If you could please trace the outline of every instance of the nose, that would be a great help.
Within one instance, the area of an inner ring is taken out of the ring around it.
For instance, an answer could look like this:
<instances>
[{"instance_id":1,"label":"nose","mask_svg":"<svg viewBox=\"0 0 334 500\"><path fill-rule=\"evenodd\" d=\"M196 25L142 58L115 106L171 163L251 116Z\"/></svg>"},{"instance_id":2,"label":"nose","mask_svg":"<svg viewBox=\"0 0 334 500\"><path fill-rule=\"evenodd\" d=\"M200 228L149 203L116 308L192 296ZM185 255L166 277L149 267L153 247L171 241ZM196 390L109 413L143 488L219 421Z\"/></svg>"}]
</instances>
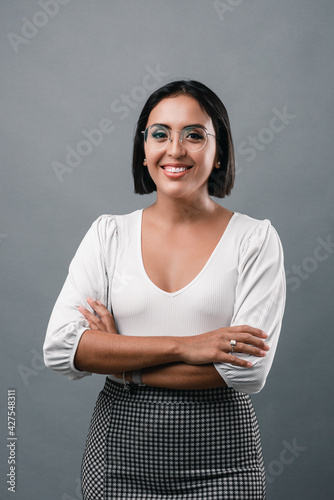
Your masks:
<instances>
[{"instance_id":1,"label":"nose","mask_svg":"<svg viewBox=\"0 0 334 500\"><path fill-rule=\"evenodd\" d=\"M186 150L180 141L180 133L172 130L171 134L170 139L168 142L167 147L167 151L171 156L176 157L183 156L187 154Z\"/></svg>"}]
</instances>

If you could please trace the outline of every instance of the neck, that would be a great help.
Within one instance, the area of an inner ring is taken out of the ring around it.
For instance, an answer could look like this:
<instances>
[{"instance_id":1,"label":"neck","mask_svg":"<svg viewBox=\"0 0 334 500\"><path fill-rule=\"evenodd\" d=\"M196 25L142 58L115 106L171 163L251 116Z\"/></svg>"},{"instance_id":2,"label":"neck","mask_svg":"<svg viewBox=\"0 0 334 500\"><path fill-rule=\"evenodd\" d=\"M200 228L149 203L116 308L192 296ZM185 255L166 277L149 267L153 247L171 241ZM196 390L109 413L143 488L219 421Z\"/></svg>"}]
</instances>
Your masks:
<instances>
[{"instance_id":1,"label":"neck","mask_svg":"<svg viewBox=\"0 0 334 500\"><path fill-rule=\"evenodd\" d=\"M208 194L200 196L197 191L196 196L177 198L169 196L166 196L162 193L158 192L156 202L149 207L152 215L163 224L168 227L175 227L175 225L187 225L198 222L204 221L216 214L218 210L222 210L222 207L211 199Z\"/></svg>"}]
</instances>

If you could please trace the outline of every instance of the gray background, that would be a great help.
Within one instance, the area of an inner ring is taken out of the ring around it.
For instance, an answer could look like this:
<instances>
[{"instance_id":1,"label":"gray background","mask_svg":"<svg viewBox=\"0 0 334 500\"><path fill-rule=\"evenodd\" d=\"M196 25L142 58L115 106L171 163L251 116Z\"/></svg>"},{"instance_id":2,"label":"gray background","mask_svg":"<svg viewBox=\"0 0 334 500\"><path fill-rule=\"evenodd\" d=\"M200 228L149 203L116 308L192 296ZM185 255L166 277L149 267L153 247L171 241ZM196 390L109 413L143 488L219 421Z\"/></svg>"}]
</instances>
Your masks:
<instances>
[{"instance_id":1,"label":"gray background","mask_svg":"<svg viewBox=\"0 0 334 500\"><path fill-rule=\"evenodd\" d=\"M333 176L332 172L333 130L333 39L334 3L329 0L258 0L252 1L226 0L216 9L214 1L108 1L64 0L47 13L36 0L1 2L1 195L0 199L1 325L1 383L0 497L30 500L71 500L81 498L78 488L82 453L93 405L105 378L97 375L75 382L46 369L41 360L43 340L50 313L66 277L68 265L89 225L102 213L125 214L153 203L156 196L134 195L131 171L132 137L140 110L151 90L177 78L199 79L215 91L229 110L238 163L236 186L227 200L214 199L228 208L262 219L269 218L280 235L285 251L285 265L288 279L286 311L276 358L265 387L253 400L261 427L268 480L268 500L329 498L332 494L333 398L331 313L333 309ZM7 493L7 391L10 387L17 390L17 495ZM113 121L114 131L104 134L102 143L85 150L70 169L66 163L66 148L85 148L83 130L94 130L105 117ZM122 113L110 105L128 94L131 98ZM285 110L289 117L284 122L272 121L274 115ZM68 170L57 177L53 165L61 162ZM150 69L164 74L148 77ZM254 137L258 146L249 146Z\"/></svg>"}]
</instances>

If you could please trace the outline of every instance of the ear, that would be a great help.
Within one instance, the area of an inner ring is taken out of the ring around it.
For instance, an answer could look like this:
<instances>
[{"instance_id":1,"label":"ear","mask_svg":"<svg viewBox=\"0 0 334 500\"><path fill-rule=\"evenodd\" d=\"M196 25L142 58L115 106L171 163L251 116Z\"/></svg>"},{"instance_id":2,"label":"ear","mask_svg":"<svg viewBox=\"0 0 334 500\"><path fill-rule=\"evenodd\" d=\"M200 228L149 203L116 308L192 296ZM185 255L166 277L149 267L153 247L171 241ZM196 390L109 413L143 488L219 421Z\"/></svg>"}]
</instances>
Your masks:
<instances>
[{"instance_id":1,"label":"ear","mask_svg":"<svg viewBox=\"0 0 334 500\"><path fill-rule=\"evenodd\" d=\"M220 162L217 154L214 161L214 168L219 169L220 167Z\"/></svg>"},{"instance_id":2,"label":"ear","mask_svg":"<svg viewBox=\"0 0 334 500\"><path fill-rule=\"evenodd\" d=\"M214 168L218 169L220 168L220 164L219 157L217 150L216 149L214 162L213 167Z\"/></svg>"},{"instance_id":3,"label":"ear","mask_svg":"<svg viewBox=\"0 0 334 500\"><path fill-rule=\"evenodd\" d=\"M146 158L144 158L143 165L146 166L147 166L147 162Z\"/></svg>"}]
</instances>

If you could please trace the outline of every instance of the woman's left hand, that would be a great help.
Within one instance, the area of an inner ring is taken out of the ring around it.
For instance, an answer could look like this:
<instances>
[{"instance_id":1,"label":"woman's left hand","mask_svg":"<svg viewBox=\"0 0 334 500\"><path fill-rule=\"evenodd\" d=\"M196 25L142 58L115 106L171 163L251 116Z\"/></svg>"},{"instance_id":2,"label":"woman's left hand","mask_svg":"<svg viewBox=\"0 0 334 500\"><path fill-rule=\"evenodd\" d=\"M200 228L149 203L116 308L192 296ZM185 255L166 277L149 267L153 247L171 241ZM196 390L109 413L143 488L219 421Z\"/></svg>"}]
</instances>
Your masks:
<instances>
[{"instance_id":1,"label":"woman's left hand","mask_svg":"<svg viewBox=\"0 0 334 500\"><path fill-rule=\"evenodd\" d=\"M92 308L99 316L96 316L86 308L80 305L78 309L88 321L90 329L95 330L105 331L112 334L118 334L115 323L114 318L110 311L98 300L94 300L90 297L86 300Z\"/></svg>"}]
</instances>

